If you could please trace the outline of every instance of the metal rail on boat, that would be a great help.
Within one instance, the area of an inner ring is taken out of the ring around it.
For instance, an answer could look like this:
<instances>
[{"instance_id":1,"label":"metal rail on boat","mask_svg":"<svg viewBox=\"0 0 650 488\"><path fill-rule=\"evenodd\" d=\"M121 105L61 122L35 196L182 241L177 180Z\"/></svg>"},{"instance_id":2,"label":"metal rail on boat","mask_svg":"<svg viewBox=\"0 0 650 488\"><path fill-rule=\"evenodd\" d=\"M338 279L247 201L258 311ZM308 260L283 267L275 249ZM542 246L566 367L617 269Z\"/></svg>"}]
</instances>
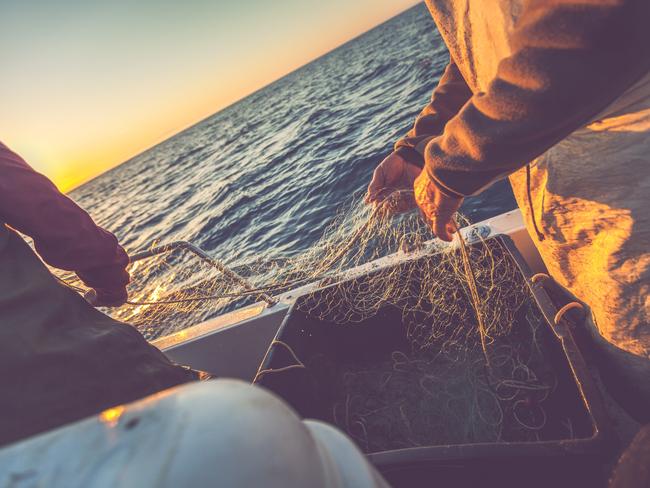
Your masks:
<instances>
[{"instance_id":1,"label":"metal rail on boat","mask_svg":"<svg viewBox=\"0 0 650 488\"><path fill-rule=\"evenodd\" d=\"M176 250L185 250L194 254L211 266L228 277L247 291L255 291L255 287L248 280L229 268L220 261L212 257L197 246L187 241L180 241L181 240L158 246L156 246L144 251L129 256L131 262L134 262ZM278 301L265 292L259 292L259 298L270 306L274 306Z\"/></svg>"}]
</instances>

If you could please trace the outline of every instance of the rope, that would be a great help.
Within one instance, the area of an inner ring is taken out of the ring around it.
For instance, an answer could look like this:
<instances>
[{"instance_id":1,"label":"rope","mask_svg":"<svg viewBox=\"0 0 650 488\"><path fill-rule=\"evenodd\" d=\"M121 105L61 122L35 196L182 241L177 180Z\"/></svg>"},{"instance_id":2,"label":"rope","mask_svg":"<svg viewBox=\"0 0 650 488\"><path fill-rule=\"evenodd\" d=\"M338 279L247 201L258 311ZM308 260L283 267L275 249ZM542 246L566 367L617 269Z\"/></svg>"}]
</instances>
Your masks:
<instances>
[{"instance_id":1,"label":"rope","mask_svg":"<svg viewBox=\"0 0 650 488\"><path fill-rule=\"evenodd\" d=\"M554 318L554 325L558 325L559 323L567 312L573 309L577 309L584 312L584 307L581 303L573 301L567 304L560 308L556 314Z\"/></svg>"},{"instance_id":2,"label":"rope","mask_svg":"<svg viewBox=\"0 0 650 488\"><path fill-rule=\"evenodd\" d=\"M292 357L296 362L296 364L274 369L267 369L258 371L253 380L253 383L257 382L259 379L265 375L283 372L294 369L307 369L303 362L298 358L296 354L290 346L286 343L280 340L274 339L271 343L270 348L276 345L282 346L289 352Z\"/></svg>"},{"instance_id":3,"label":"rope","mask_svg":"<svg viewBox=\"0 0 650 488\"><path fill-rule=\"evenodd\" d=\"M337 274L325 272L350 250L367 231L374 219L387 203L393 199L395 194L408 193L408 190L396 190L383 201L376 205L368 219L355 233L344 247L320 266L313 275L306 278L301 278L285 282L281 284L270 284L254 288L246 283L245 290L241 292L165 300L147 301L137 301L127 300L124 305L134 306L153 305L167 305L233 298L242 298L267 292L275 292L299 285L322 280ZM183 241L178 241L167 245L160 246L138 254L131 256L132 262L150 257L161 252L165 252L180 248L186 249L196 254L202 259L212 264L216 262L220 271L226 270L231 274L236 277L238 282L242 282L246 280L221 263L217 262L191 243ZM83 295L88 290L75 286L64 279L54 275L56 279L71 289Z\"/></svg>"},{"instance_id":4,"label":"rope","mask_svg":"<svg viewBox=\"0 0 650 488\"><path fill-rule=\"evenodd\" d=\"M259 289L254 289L243 292L229 294L213 295L171 300L145 301L126 301L125 305L137 306L146 305L173 304L191 302L195 302L205 300L229 298L239 298L254 295L258 295ZM81 294L87 293L87 290L74 285L63 279L55 275L54 276L57 280L67 287Z\"/></svg>"},{"instance_id":5,"label":"rope","mask_svg":"<svg viewBox=\"0 0 650 488\"><path fill-rule=\"evenodd\" d=\"M535 217L534 208L532 200L531 185L531 176L530 163L526 167L526 177L527 197L530 210L531 214L531 218L535 232L539 241L543 241L545 238L544 234L539 230Z\"/></svg>"},{"instance_id":6,"label":"rope","mask_svg":"<svg viewBox=\"0 0 650 488\"><path fill-rule=\"evenodd\" d=\"M552 279L548 274L539 272L531 277L531 282L536 283L548 281L552 280Z\"/></svg>"},{"instance_id":7,"label":"rope","mask_svg":"<svg viewBox=\"0 0 650 488\"><path fill-rule=\"evenodd\" d=\"M241 298L255 295L259 295L259 292L276 292L280 290L311 282L319 281L332 275L328 273L307 278L302 278L280 284L271 284L249 289L245 291L227 294L210 295L195 297L171 300L143 301L133 301L129 300L125 302L125 305L135 306L150 305L177 304L182 303L197 302L205 300L215 300L229 298ZM83 295L88 290L74 285L56 275L53 275L57 280L69 288Z\"/></svg>"},{"instance_id":8,"label":"rope","mask_svg":"<svg viewBox=\"0 0 650 488\"><path fill-rule=\"evenodd\" d=\"M480 336L481 344L488 368L491 368L490 358L487 349L487 339L489 338L483 319L483 315L481 311L480 300L475 274L471 264L468 247L455 222L454 225L460 244L462 260L473 305L475 310Z\"/></svg>"},{"instance_id":9,"label":"rope","mask_svg":"<svg viewBox=\"0 0 650 488\"><path fill-rule=\"evenodd\" d=\"M414 193L410 190L395 190L388 196L374 207L372 212L364 224L360 227L357 230L345 246L344 246L333 256L326 261L323 262L316 272L322 274L323 270L331 268L335 263L349 251L366 232L377 215L384 210L385 205L396 199L396 197L403 193Z\"/></svg>"},{"instance_id":10,"label":"rope","mask_svg":"<svg viewBox=\"0 0 650 488\"><path fill-rule=\"evenodd\" d=\"M83 289L72 284L54 274L53 275L56 279L65 286L81 294L84 294L87 290Z\"/></svg>"},{"instance_id":11,"label":"rope","mask_svg":"<svg viewBox=\"0 0 650 488\"><path fill-rule=\"evenodd\" d=\"M565 314L569 311L574 309L582 311L584 316L585 309L583 305L578 302L574 301L566 304L558 310L554 317L554 325L558 325L561 320L563 319ZM544 273L537 273L531 277L531 282L536 283L550 281L554 280L548 274Z\"/></svg>"}]
</instances>

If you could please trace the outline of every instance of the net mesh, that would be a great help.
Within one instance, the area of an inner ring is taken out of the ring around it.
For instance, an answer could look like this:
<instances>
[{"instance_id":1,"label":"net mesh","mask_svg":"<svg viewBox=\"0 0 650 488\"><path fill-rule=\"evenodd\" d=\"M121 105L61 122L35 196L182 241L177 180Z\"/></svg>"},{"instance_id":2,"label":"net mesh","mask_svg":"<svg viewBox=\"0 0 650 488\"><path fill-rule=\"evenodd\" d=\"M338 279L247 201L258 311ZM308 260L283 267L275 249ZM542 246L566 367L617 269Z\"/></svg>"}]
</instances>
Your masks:
<instances>
[{"instance_id":1,"label":"net mesh","mask_svg":"<svg viewBox=\"0 0 650 488\"><path fill-rule=\"evenodd\" d=\"M472 303L471 279L463 273L462 256L459 250L420 259L318 291L296 305L309 318L302 326L308 335L318 326L365 327L368 343L360 348L376 348L387 337L372 331L396 320L405 329L406 345L397 340L393 351L380 351L368 360L364 351L359 351L360 359L326 349L302 359L321 401L333 403L332 411L325 414L325 419L334 423L354 438L363 450L371 452L428 445L464 444L477 442L534 441L573 437L572 409L557 406L557 378L539 337L549 332L519 270L500 241L491 240L468 248L476 289L482 299L479 307ZM368 297L376 297L381 292L382 305L371 311ZM479 313L486 327L483 335L479 326ZM385 311L399 310L398 319Z\"/></svg>"},{"instance_id":2,"label":"net mesh","mask_svg":"<svg viewBox=\"0 0 650 488\"><path fill-rule=\"evenodd\" d=\"M246 279L253 291L247 291L236 281L186 249L177 249L129 264L131 282L128 287L129 302L121 307L104 309L106 313L117 319L133 324L150 340L172 333L223 313L258 301L262 292L273 295L310 283L327 284L342 278L347 271L393 253L413 250L434 237L429 228L416 213L392 216L386 210L390 203L374 209L358 202L346 206L334 217L319 240L305 251L286 256L269 254L252 259L225 263L229 268ZM369 315L380 306L386 293L377 288L375 297L365 292L363 302L357 297L351 305L354 314ZM79 280L68 274L61 277L83 294L87 290Z\"/></svg>"},{"instance_id":3,"label":"net mesh","mask_svg":"<svg viewBox=\"0 0 650 488\"><path fill-rule=\"evenodd\" d=\"M389 215L390 198L385 205L373 208L357 203L338 213L320 240L306 251L288 256L260 256L250 261L225 263L248 282L248 289L184 248L130 264L129 304L105 311L117 319L134 325L151 340L259 300L261 292L273 295L313 282L326 289L319 291L317 300L299 300L301 311L322 321L349 326L363 322L388 305L399 308L410 349L395 351L382 363L367 371L342 364L321 366L323 370L337 370L342 375L340 397L330 419L346 431L367 451L431 444L432 438L444 444L507 439L538 439L548 420L544 406L556 383L536 343L536 319L531 318L531 339L522 340L511 333L517 314L521 314L531 297L516 265L498 245L481 242L468 247L458 238L451 244L434 241L430 228L417 213ZM396 253L401 266L378 267L376 260ZM557 418L566 434L573 436L570 418ZM362 279L350 279L361 267ZM436 255L435 259L416 259L424 255ZM296 367L307 367L296 356ZM72 284L83 292L83 287L78 281ZM63 277L70 285L72 276Z\"/></svg>"}]
</instances>

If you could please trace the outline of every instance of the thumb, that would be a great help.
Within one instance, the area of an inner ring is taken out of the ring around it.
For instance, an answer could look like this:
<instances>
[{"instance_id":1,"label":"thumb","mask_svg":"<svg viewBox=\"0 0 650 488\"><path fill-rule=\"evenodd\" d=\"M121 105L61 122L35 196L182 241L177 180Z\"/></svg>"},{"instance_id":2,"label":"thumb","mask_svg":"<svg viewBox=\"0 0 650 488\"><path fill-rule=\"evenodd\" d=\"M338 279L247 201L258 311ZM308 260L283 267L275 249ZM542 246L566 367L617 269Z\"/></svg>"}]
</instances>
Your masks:
<instances>
[{"instance_id":1,"label":"thumb","mask_svg":"<svg viewBox=\"0 0 650 488\"><path fill-rule=\"evenodd\" d=\"M378 166L373 173L373 176L370 183L369 183L366 195L364 199L365 204L369 204L374 203L379 201L379 197L385 185L385 180L382 168Z\"/></svg>"},{"instance_id":2,"label":"thumb","mask_svg":"<svg viewBox=\"0 0 650 488\"><path fill-rule=\"evenodd\" d=\"M454 229L450 223L452 217L448 215L439 215L434 221L433 230L434 234L443 241L450 242L453 238Z\"/></svg>"},{"instance_id":3,"label":"thumb","mask_svg":"<svg viewBox=\"0 0 650 488\"><path fill-rule=\"evenodd\" d=\"M98 302L97 293L94 289L91 289L84 293L84 298L90 305L95 306L96 306Z\"/></svg>"},{"instance_id":4,"label":"thumb","mask_svg":"<svg viewBox=\"0 0 650 488\"><path fill-rule=\"evenodd\" d=\"M128 294L125 288L123 289L110 292L103 290L92 289L84 294L84 298L94 307L118 307L124 304L128 299Z\"/></svg>"}]
</instances>

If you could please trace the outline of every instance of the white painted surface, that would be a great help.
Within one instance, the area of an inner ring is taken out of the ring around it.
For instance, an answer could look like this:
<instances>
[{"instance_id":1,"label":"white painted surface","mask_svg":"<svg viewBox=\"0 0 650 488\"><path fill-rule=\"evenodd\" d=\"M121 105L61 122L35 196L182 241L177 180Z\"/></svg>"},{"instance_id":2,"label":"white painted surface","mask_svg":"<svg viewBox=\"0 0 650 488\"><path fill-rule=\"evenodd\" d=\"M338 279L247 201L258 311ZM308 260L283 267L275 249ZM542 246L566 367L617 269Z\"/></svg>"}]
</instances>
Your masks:
<instances>
[{"instance_id":1,"label":"white painted surface","mask_svg":"<svg viewBox=\"0 0 650 488\"><path fill-rule=\"evenodd\" d=\"M128 405L108 410L97 416L32 438L0 450L0 486L16 488L40 487L59 488L239 487L300 488L382 488L388 486L348 437L333 427L317 422L304 422L279 398L263 389L236 380L213 380L174 388Z\"/></svg>"}]
</instances>

